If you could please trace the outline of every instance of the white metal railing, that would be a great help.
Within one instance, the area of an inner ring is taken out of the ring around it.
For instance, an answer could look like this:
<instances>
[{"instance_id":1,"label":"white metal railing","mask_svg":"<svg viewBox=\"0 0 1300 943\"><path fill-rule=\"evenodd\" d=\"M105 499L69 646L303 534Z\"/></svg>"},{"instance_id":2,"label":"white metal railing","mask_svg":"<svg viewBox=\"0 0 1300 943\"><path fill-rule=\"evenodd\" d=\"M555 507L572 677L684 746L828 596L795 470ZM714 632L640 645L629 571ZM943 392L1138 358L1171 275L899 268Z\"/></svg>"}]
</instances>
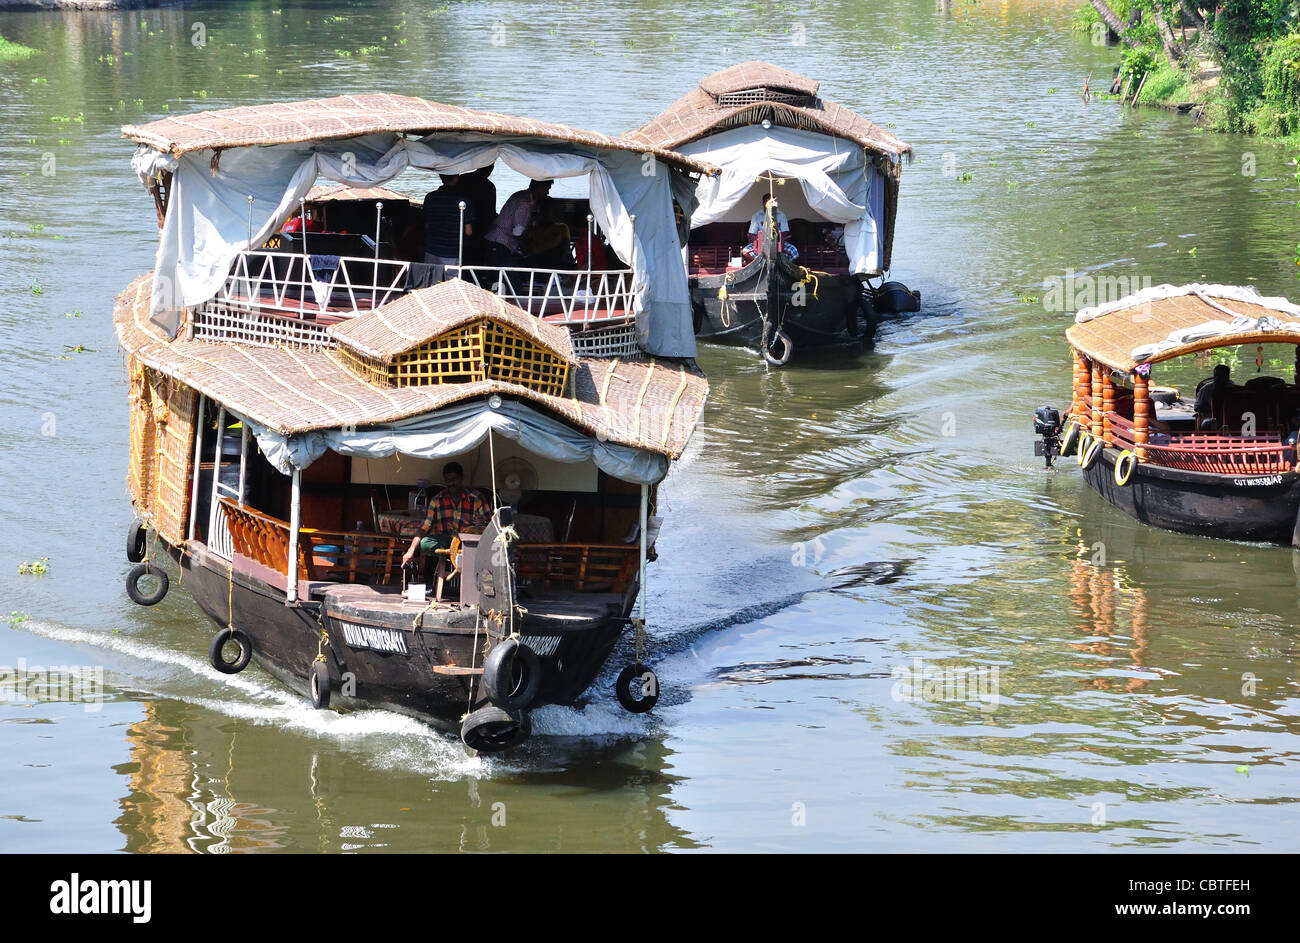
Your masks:
<instances>
[{"instance_id":1,"label":"white metal railing","mask_svg":"<svg viewBox=\"0 0 1300 943\"><path fill-rule=\"evenodd\" d=\"M378 258L318 256L263 250L250 250L239 254L226 281L217 297L219 301L252 303L261 308L303 314L331 309L333 314L350 315L383 305L405 293L410 262ZM326 278L318 278L312 273L311 258L337 258L337 264Z\"/></svg>"},{"instance_id":2,"label":"white metal railing","mask_svg":"<svg viewBox=\"0 0 1300 943\"><path fill-rule=\"evenodd\" d=\"M223 505L216 503L212 509L210 517L210 531L207 543L208 548L211 552L228 561L233 559L234 551L233 542L228 528L226 511Z\"/></svg>"},{"instance_id":3,"label":"white metal railing","mask_svg":"<svg viewBox=\"0 0 1300 943\"><path fill-rule=\"evenodd\" d=\"M262 311L254 303L245 301L224 301L215 298L192 309L190 320L193 339L222 343L235 343L253 346L313 350L333 349L337 343L326 327L313 321Z\"/></svg>"},{"instance_id":4,"label":"white metal railing","mask_svg":"<svg viewBox=\"0 0 1300 943\"><path fill-rule=\"evenodd\" d=\"M615 315L632 315L633 309L632 271L626 269L582 271L485 266L448 266L447 272L497 294L504 300L521 308L533 316L562 315L565 322L580 324L607 319Z\"/></svg>"}]
</instances>

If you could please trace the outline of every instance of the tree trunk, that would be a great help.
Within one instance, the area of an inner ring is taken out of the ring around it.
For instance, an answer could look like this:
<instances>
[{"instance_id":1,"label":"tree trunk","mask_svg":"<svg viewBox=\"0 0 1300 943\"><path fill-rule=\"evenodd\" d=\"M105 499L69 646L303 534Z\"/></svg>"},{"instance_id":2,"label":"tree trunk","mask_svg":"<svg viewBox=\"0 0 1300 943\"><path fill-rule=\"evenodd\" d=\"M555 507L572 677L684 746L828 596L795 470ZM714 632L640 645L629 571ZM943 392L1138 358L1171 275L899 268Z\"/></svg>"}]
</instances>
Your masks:
<instances>
[{"instance_id":1,"label":"tree trunk","mask_svg":"<svg viewBox=\"0 0 1300 943\"><path fill-rule=\"evenodd\" d=\"M1198 32L1203 31L1206 27L1206 21L1200 14L1198 9L1194 3L1187 0L1180 0L1180 4L1184 14L1190 18L1192 22L1197 28Z\"/></svg>"},{"instance_id":2,"label":"tree trunk","mask_svg":"<svg viewBox=\"0 0 1300 943\"><path fill-rule=\"evenodd\" d=\"M1129 47L1136 48L1138 44L1126 35L1126 27L1104 0L1090 0L1091 4L1108 27L1113 32Z\"/></svg>"},{"instance_id":3,"label":"tree trunk","mask_svg":"<svg viewBox=\"0 0 1300 943\"><path fill-rule=\"evenodd\" d=\"M1169 23L1156 11L1154 15L1164 52L1170 65L1174 67L1180 66L1185 56L1184 50L1178 44Z\"/></svg>"}]
</instances>

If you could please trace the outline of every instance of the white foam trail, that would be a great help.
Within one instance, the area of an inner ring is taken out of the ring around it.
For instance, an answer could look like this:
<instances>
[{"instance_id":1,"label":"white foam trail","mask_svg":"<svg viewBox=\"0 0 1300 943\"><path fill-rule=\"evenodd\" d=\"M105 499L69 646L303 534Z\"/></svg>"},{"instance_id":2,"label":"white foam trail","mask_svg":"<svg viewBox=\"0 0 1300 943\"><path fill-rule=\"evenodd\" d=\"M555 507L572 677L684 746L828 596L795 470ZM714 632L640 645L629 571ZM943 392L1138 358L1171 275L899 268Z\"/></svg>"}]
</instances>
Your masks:
<instances>
[{"instance_id":1,"label":"white foam trail","mask_svg":"<svg viewBox=\"0 0 1300 943\"><path fill-rule=\"evenodd\" d=\"M54 640L109 650L142 661L174 666L256 699L260 703L218 698L190 697L174 692L155 692L161 697L183 701L210 711L257 724L275 726L329 738L343 745L363 746L374 751L370 759L380 767L422 772L442 780L486 775L489 769L483 759L470 757L461 744L449 740L432 727L412 717L379 709L366 709L342 713L313 709L307 701L274 681L270 686L240 675L229 675L216 671L205 661L127 636L89 631L38 621L23 624L34 633Z\"/></svg>"},{"instance_id":2,"label":"white foam trail","mask_svg":"<svg viewBox=\"0 0 1300 943\"><path fill-rule=\"evenodd\" d=\"M250 696L275 700L285 703L297 699L250 678L218 672L207 661L144 642L127 635L118 635L87 631L40 621L30 621L24 624L35 634L60 641L110 650L139 660L176 666L209 680L220 682Z\"/></svg>"}]
</instances>

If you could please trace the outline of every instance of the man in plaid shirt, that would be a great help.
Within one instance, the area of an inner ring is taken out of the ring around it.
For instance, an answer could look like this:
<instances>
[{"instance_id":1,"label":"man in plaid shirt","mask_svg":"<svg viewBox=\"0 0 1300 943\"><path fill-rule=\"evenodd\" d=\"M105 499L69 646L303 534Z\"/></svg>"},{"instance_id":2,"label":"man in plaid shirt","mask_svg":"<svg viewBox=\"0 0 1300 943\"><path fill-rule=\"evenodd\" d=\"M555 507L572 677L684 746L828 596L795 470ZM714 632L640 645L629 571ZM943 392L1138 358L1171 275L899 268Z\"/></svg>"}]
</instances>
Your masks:
<instances>
[{"instance_id":1,"label":"man in plaid shirt","mask_svg":"<svg viewBox=\"0 0 1300 943\"><path fill-rule=\"evenodd\" d=\"M402 559L402 566L406 565L413 559L417 549L425 554L431 554L437 549L449 549L452 538L462 532L480 532L491 517L491 511L476 492L463 488L463 469L459 463L451 462L443 468L444 488L428 505L426 516Z\"/></svg>"}]
</instances>

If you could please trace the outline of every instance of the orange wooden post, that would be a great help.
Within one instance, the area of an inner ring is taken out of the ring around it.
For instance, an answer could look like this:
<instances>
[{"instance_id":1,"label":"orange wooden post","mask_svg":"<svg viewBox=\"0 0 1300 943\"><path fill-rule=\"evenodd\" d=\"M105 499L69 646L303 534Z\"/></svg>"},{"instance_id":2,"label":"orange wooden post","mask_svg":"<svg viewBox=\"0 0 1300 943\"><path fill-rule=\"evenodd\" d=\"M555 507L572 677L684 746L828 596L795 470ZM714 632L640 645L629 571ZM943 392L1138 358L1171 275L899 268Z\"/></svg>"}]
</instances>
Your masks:
<instances>
[{"instance_id":1,"label":"orange wooden post","mask_svg":"<svg viewBox=\"0 0 1300 943\"><path fill-rule=\"evenodd\" d=\"M1111 422L1109 414L1113 411L1115 406L1114 397L1114 387L1111 377L1110 371L1103 368L1102 383L1102 434L1103 440L1107 446L1113 445Z\"/></svg>"},{"instance_id":2,"label":"orange wooden post","mask_svg":"<svg viewBox=\"0 0 1300 943\"><path fill-rule=\"evenodd\" d=\"M1091 377L1091 396L1092 400L1091 433L1094 438L1100 438L1102 434L1102 416L1101 412L1102 398L1102 367L1095 359L1092 364Z\"/></svg>"},{"instance_id":3,"label":"orange wooden post","mask_svg":"<svg viewBox=\"0 0 1300 943\"><path fill-rule=\"evenodd\" d=\"M1135 372L1134 377L1134 430L1135 456L1139 462L1146 461L1147 451L1145 447L1148 442L1148 438L1150 403L1148 392L1148 377Z\"/></svg>"}]
</instances>

